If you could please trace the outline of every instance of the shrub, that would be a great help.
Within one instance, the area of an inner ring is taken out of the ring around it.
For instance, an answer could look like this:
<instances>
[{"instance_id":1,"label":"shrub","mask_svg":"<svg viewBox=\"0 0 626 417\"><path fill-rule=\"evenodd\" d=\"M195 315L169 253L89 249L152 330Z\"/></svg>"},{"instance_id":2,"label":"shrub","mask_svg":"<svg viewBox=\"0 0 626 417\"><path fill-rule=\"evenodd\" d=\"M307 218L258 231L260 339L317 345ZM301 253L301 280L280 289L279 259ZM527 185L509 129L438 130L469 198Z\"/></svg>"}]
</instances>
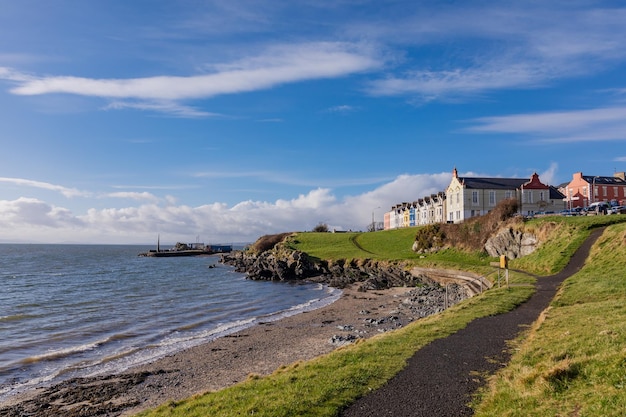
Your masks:
<instances>
[{"instance_id":1,"label":"shrub","mask_svg":"<svg viewBox=\"0 0 626 417\"><path fill-rule=\"evenodd\" d=\"M312 231L315 232L319 232L324 233L329 231L328 225L325 223L320 223L314 227Z\"/></svg>"},{"instance_id":2,"label":"shrub","mask_svg":"<svg viewBox=\"0 0 626 417\"><path fill-rule=\"evenodd\" d=\"M272 249L279 243L283 242L287 236L293 235L291 233L280 233L282 234L265 235L259 238L250 248L254 252L260 253Z\"/></svg>"}]
</instances>

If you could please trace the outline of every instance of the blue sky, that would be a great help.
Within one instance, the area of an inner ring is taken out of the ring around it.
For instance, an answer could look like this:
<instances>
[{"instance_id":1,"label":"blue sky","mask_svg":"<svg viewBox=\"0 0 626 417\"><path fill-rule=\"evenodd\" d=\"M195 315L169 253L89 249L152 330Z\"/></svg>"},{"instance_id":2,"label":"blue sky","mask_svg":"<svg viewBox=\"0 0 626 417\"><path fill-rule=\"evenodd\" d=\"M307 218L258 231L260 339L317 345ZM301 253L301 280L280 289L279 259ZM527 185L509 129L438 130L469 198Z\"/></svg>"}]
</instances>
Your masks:
<instances>
[{"instance_id":1,"label":"blue sky","mask_svg":"<svg viewBox=\"0 0 626 417\"><path fill-rule=\"evenodd\" d=\"M392 205L446 189L455 165L463 176L528 177L536 171L544 183L556 185L570 180L574 172L600 176L626 170L626 4L618 1L321 1L76 1L0 1L0 242L107 243L153 243L159 233L163 242L194 241L221 243L253 241L262 234L311 229L321 221L338 230L365 230L373 215L379 222Z\"/></svg>"}]
</instances>

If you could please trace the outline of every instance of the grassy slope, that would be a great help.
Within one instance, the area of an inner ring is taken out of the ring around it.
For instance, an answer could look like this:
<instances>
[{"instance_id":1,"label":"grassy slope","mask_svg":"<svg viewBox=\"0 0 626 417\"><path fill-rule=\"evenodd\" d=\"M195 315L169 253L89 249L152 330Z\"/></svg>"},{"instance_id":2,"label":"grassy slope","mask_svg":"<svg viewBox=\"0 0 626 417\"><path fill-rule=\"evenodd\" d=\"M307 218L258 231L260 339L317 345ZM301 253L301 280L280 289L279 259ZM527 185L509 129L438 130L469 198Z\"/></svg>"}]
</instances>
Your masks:
<instances>
[{"instance_id":1,"label":"grassy slope","mask_svg":"<svg viewBox=\"0 0 626 417\"><path fill-rule=\"evenodd\" d=\"M406 365L407 359L417 350L432 340L452 334L475 318L507 311L529 297L532 291L527 287L515 287L510 290L494 289L454 307L441 314L421 320L395 332L387 333L342 349L308 362L291 365L266 378L251 377L248 381L217 392L166 405L144 414L151 416L225 416L244 415L277 416L335 416L340 409L368 391L380 386ZM343 259L362 258L381 259L421 265L469 269L487 272L493 270L487 266L492 259L480 254L471 254L450 250L424 257L417 256L410 251L415 228L373 233L303 233L297 235L291 245L321 259ZM480 415L500 415L510 400L510 390L506 383L527 385L527 373L546 360L557 363L534 375L531 385L542 385L545 376L563 389L562 380L568 381L573 374L582 385L592 383L578 371L582 369L578 361L573 365L574 373L568 366L574 351L569 347L561 348L549 340L562 338L563 333L558 325L544 336L535 331L524 346L539 357L515 356L523 372L506 368L493 383L493 389L485 394L483 403L479 405ZM528 268L533 271L557 270L564 265L568 257L588 234L588 228L603 222L612 222L620 216L604 216L590 219L550 219L541 221L553 224L549 243L522 262L514 262L512 268ZM605 353L608 341L623 344L624 331L623 324L623 299L617 297L611 308L621 326L602 326L595 336L605 342L597 348ZM566 331L569 339L577 340L577 326L584 327L607 313L600 297L609 286L605 285L598 292L598 299L586 323L567 323L568 312L564 310L563 320L572 328ZM520 401L521 416L545 400L546 393L533 387L532 392L541 391L544 395L535 398L523 393L522 398L532 398L527 402ZM610 372L621 369L622 381L610 381L613 390L619 390L625 382L624 361L611 356L614 364ZM561 299L572 309L580 305L581 299L569 294L572 289L569 283ZM622 254L613 261L614 274L624 269L624 253L612 247L610 252ZM595 280L606 275L595 260L588 269ZM511 273L512 283L529 281L529 277ZM620 244L624 245L623 226L614 226L610 233L622 233ZM581 408L592 401L581 394ZM539 415L559 415L560 412L542 411ZM540 229L540 221L529 225ZM552 311L544 323L551 323ZM616 399L611 404L620 407ZM548 389L548 398L554 394ZM587 343L577 343L581 348Z\"/></svg>"},{"instance_id":2,"label":"grassy slope","mask_svg":"<svg viewBox=\"0 0 626 417\"><path fill-rule=\"evenodd\" d=\"M477 409L476 416L625 416L626 410L626 224L609 227L593 248L589 261L581 271L566 281L561 291L549 309L521 344L508 367L493 378Z\"/></svg>"}]
</instances>

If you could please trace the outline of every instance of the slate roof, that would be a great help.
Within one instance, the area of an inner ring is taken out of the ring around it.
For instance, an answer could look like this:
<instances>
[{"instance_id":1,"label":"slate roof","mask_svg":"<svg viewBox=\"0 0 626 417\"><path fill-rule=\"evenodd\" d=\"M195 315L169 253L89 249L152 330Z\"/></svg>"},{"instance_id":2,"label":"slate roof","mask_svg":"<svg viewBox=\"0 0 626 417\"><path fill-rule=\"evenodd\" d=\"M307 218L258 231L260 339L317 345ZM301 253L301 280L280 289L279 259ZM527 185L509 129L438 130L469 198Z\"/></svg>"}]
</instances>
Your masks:
<instances>
[{"instance_id":1,"label":"slate roof","mask_svg":"<svg viewBox=\"0 0 626 417\"><path fill-rule=\"evenodd\" d=\"M527 183L530 179L520 178L492 178L470 177L458 177L459 181L468 189L496 189L509 190L520 189L523 184Z\"/></svg>"},{"instance_id":2,"label":"slate roof","mask_svg":"<svg viewBox=\"0 0 626 417\"><path fill-rule=\"evenodd\" d=\"M553 186L549 186L549 198L552 200L559 200L564 199L567 197L565 195L560 192L557 188Z\"/></svg>"},{"instance_id":3,"label":"slate roof","mask_svg":"<svg viewBox=\"0 0 626 417\"><path fill-rule=\"evenodd\" d=\"M600 185L617 185L626 186L626 181L618 177L612 176L591 176L583 175L582 178L587 182L591 184Z\"/></svg>"}]
</instances>

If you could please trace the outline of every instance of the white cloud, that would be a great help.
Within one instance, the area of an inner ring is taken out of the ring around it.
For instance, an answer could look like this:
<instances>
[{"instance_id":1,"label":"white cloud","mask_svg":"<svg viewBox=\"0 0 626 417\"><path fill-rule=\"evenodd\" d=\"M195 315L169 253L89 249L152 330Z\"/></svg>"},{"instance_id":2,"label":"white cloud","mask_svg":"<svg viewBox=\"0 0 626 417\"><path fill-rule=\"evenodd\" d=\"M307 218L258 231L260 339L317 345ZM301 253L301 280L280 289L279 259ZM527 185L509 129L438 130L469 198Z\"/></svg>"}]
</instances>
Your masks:
<instances>
[{"instance_id":1,"label":"white cloud","mask_svg":"<svg viewBox=\"0 0 626 417\"><path fill-rule=\"evenodd\" d=\"M353 106L347 105L337 105L339 106L334 106L327 109L326 111L332 113L346 113L351 112L357 110L357 108Z\"/></svg>"},{"instance_id":2,"label":"white cloud","mask_svg":"<svg viewBox=\"0 0 626 417\"><path fill-rule=\"evenodd\" d=\"M559 185L555 183L555 182L557 178L558 164L554 162L553 162L548 169L540 173L539 174L540 181L545 184L552 185Z\"/></svg>"},{"instance_id":3,"label":"white cloud","mask_svg":"<svg viewBox=\"0 0 626 417\"><path fill-rule=\"evenodd\" d=\"M176 102L170 101L146 102L127 101L117 100L105 106L103 110L111 110L132 109L144 111L151 111L165 113L178 117L185 118L221 117L221 114L208 112L196 109L190 106L182 105Z\"/></svg>"},{"instance_id":4,"label":"white cloud","mask_svg":"<svg viewBox=\"0 0 626 417\"><path fill-rule=\"evenodd\" d=\"M559 79L598 73L619 63L626 57L626 51L622 46L626 40L626 27L623 23L626 13L626 9L593 7L586 4L563 6L548 2L536 2L532 4L490 4L484 7L474 4L432 6L428 13L407 13L392 22L384 19L372 23L353 26L354 34L367 31L384 43L398 45L422 58L420 49L441 46L441 54L428 54L425 59L412 59L407 54L400 64L403 72L390 70L386 77L370 82L368 93L383 96L416 96L422 101L458 99L495 90L535 88Z\"/></svg>"},{"instance_id":5,"label":"white cloud","mask_svg":"<svg viewBox=\"0 0 626 417\"><path fill-rule=\"evenodd\" d=\"M10 92L21 95L35 95L61 93L117 99L129 99L167 101L208 98L224 94L232 94L255 91L270 88L282 84L314 79L339 77L376 68L380 65L368 50L352 44L336 43L314 43L283 46L272 48L263 55L229 64L215 65L213 73L191 76L162 76L128 79L96 79L72 76L29 77L5 68L0 72L0 76L18 83Z\"/></svg>"},{"instance_id":6,"label":"white cloud","mask_svg":"<svg viewBox=\"0 0 626 417\"><path fill-rule=\"evenodd\" d=\"M82 226L82 222L77 218L67 209L53 206L37 199L22 197L12 201L0 200L0 230L6 229L3 234L5 236L14 234L22 228L31 229L41 227L59 229L71 229ZM19 239L23 238L22 233L18 232L13 238Z\"/></svg>"},{"instance_id":7,"label":"white cloud","mask_svg":"<svg viewBox=\"0 0 626 417\"><path fill-rule=\"evenodd\" d=\"M506 88L526 88L537 85L548 77L540 66L534 67L529 64L521 64L515 65L508 63L503 63L499 66L488 66L477 68L460 68L452 70L432 71L425 71L417 70L403 77L391 77L381 80L373 81L370 85L370 93L374 95L389 96L418 94L428 101L450 96L459 96Z\"/></svg>"},{"instance_id":8,"label":"white cloud","mask_svg":"<svg viewBox=\"0 0 626 417\"><path fill-rule=\"evenodd\" d=\"M80 196L89 196L90 193L78 190L74 188L69 188L58 185L53 184L44 182L25 179L17 178L0 177L0 182L9 183L20 186L32 187L37 188L49 190L59 192L63 195L68 198Z\"/></svg>"},{"instance_id":9,"label":"white cloud","mask_svg":"<svg viewBox=\"0 0 626 417\"><path fill-rule=\"evenodd\" d=\"M88 209L85 214L76 215L66 208L56 207L39 200L22 198L12 201L0 201L0 235L4 241L103 243L151 243L157 234L161 234L162 239L174 241L185 241L199 235L205 242L222 243L252 241L265 234L289 231L311 230L316 224L323 222L334 228L342 230L365 230L370 222L373 210L378 223L382 221L383 215L392 205L405 201L412 201L445 189L451 178L450 172L441 174L401 175L392 181L369 192L339 200L328 188L319 188L291 199L281 199L273 202L248 200L230 207L222 202L193 207L178 204L173 198L163 202L154 201L134 207ZM148 193L116 193L117 197L140 198L150 201L152 196Z\"/></svg>"},{"instance_id":10,"label":"white cloud","mask_svg":"<svg viewBox=\"0 0 626 417\"><path fill-rule=\"evenodd\" d=\"M145 201L149 201L156 202L160 199L151 193L145 192L113 192L115 193L110 193L105 196L108 197L124 199L129 199L141 201L141 200Z\"/></svg>"},{"instance_id":11,"label":"white cloud","mask_svg":"<svg viewBox=\"0 0 626 417\"><path fill-rule=\"evenodd\" d=\"M564 142L605 141L626 140L626 107L609 107L595 109L559 112L533 113L481 118L470 120L477 125L465 129L471 132L518 134L532 135L538 140L546 142Z\"/></svg>"}]
</instances>

